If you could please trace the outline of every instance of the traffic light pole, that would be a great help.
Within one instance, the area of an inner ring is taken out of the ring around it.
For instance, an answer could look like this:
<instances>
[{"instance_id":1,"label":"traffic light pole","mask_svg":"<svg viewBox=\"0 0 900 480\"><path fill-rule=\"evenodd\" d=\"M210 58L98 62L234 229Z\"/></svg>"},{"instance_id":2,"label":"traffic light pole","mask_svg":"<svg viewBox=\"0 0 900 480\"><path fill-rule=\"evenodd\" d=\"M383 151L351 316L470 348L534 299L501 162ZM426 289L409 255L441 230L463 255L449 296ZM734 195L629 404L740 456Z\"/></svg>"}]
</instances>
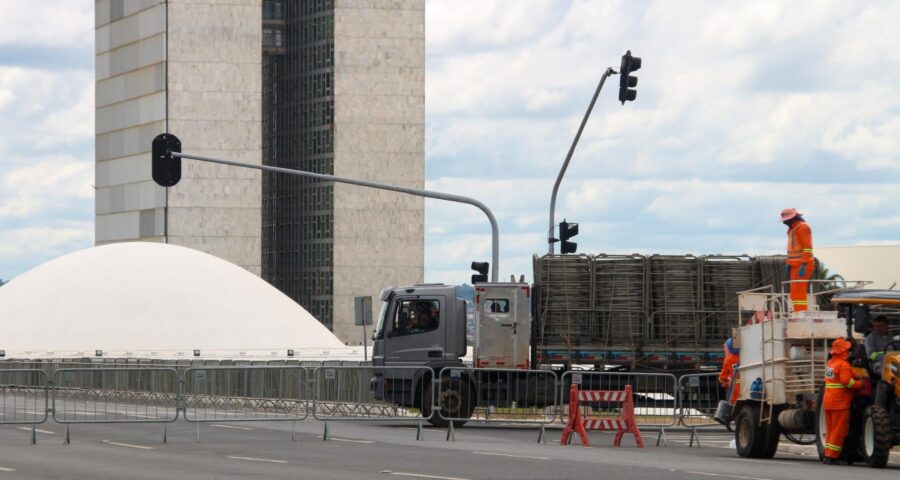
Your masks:
<instances>
[{"instance_id":1,"label":"traffic light pole","mask_svg":"<svg viewBox=\"0 0 900 480\"><path fill-rule=\"evenodd\" d=\"M384 183L368 181L291 169L219 159L169 151L169 155L175 158L188 159L219 164L241 167L305 177L328 181L397 192L418 196L472 205L480 209L488 218L492 232L492 260L491 281L497 283L499 278L499 231L498 224L494 215L488 207L476 199L459 195L405 187Z\"/></svg>"},{"instance_id":2,"label":"traffic light pole","mask_svg":"<svg viewBox=\"0 0 900 480\"><path fill-rule=\"evenodd\" d=\"M600 80L595 92L578 130L559 173L553 188L550 204L548 237L548 253L553 254L554 252L553 230L555 226L555 213L556 201L560 184L569 164L575 149L601 90L607 78L617 72L612 68L607 68Z\"/></svg>"}]
</instances>

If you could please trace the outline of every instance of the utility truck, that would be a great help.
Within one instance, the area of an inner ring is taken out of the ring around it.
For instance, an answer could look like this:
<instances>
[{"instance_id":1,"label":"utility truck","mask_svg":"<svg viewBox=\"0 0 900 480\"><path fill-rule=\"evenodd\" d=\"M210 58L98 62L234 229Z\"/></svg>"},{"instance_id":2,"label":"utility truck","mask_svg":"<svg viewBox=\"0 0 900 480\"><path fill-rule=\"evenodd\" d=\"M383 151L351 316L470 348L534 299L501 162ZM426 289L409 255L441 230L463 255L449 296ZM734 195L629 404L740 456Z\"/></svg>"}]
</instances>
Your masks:
<instances>
[{"instance_id":1,"label":"utility truck","mask_svg":"<svg viewBox=\"0 0 900 480\"><path fill-rule=\"evenodd\" d=\"M850 430L841 458L848 463L863 460L872 467L885 467L889 450L900 441L900 379L900 336L889 345L882 370L875 373L869 367L861 341L869 326L870 308L900 306L900 292L863 289L865 282L855 282L836 289L822 291L809 297L832 297L831 302L838 306L837 310L824 311L814 307L807 311L790 311L787 295L773 292L771 287L740 293L741 323L735 333L741 356L738 371L740 393L731 412L717 414L724 422L734 420L736 450L739 456L753 458L772 458L782 436L795 443L817 445L820 458L824 458L825 420L822 404L825 370L831 343L837 338L850 338L855 344L850 360L856 376L864 382L864 387L856 394L851 413ZM813 306L820 302L810 301Z\"/></svg>"}]
</instances>

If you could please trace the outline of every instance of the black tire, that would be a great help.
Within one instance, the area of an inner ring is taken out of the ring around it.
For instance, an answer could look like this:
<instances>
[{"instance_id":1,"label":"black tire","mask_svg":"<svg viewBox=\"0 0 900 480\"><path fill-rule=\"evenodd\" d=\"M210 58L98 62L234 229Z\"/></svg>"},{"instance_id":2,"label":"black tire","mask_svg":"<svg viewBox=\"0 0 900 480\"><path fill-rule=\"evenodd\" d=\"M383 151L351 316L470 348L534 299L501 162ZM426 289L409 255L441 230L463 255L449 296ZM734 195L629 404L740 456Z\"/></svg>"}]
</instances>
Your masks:
<instances>
[{"instance_id":1,"label":"black tire","mask_svg":"<svg viewBox=\"0 0 900 480\"><path fill-rule=\"evenodd\" d=\"M760 406L756 404L748 404L743 407L735 418L735 442L738 455L745 458L771 458L776 453L779 434L778 427L771 422L765 425L760 425Z\"/></svg>"},{"instance_id":2,"label":"black tire","mask_svg":"<svg viewBox=\"0 0 900 480\"><path fill-rule=\"evenodd\" d=\"M884 468L887 464L893 441L893 432L890 417L882 405L872 405L867 407L863 415L862 450L863 458L868 466L874 468Z\"/></svg>"},{"instance_id":3,"label":"black tire","mask_svg":"<svg viewBox=\"0 0 900 480\"><path fill-rule=\"evenodd\" d=\"M440 402L439 409L432 412L432 407L436 402L434 398L435 389L430 384L426 385L426 390L423 396L425 403L422 407L423 415L431 425L441 428L448 428L451 421L447 418L470 418L475 409L475 400L469 383L464 380L452 383L447 377L439 382L437 390L438 395L437 402ZM453 420L453 427L461 427L466 424L468 420Z\"/></svg>"}]
</instances>

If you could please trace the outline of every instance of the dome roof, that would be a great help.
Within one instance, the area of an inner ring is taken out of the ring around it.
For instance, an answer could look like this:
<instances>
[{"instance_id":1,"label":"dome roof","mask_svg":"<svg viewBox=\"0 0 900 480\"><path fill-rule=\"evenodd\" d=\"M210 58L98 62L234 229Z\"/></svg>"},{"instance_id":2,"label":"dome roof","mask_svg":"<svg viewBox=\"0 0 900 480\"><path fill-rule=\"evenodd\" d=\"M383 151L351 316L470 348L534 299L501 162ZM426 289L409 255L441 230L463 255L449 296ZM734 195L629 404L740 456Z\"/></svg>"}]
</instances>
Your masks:
<instances>
[{"instance_id":1,"label":"dome roof","mask_svg":"<svg viewBox=\"0 0 900 480\"><path fill-rule=\"evenodd\" d=\"M184 247L158 243L130 242L110 244L78 251L47 262L15 278L0 288L0 347L10 357L16 352L48 352L63 357L64 352L93 354L97 350L122 353L136 351L190 351L199 348L205 357L209 351L279 350L284 356L288 349L325 349L343 347L342 342L303 308L271 285L244 269L214 256Z\"/></svg>"}]
</instances>

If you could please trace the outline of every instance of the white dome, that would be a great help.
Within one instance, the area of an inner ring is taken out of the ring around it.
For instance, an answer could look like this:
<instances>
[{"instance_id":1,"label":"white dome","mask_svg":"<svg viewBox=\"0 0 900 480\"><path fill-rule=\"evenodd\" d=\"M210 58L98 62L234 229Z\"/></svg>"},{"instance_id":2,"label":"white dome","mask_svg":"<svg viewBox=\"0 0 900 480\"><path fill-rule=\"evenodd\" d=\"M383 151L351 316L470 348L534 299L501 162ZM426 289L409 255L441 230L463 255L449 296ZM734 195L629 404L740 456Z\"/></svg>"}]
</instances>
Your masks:
<instances>
[{"instance_id":1,"label":"white dome","mask_svg":"<svg viewBox=\"0 0 900 480\"><path fill-rule=\"evenodd\" d=\"M342 342L303 308L272 286L244 269L211 255L183 247L158 243L131 242L113 244L86 249L54 259L15 278L0 288L0 350L5 350L7 356L47 353L62 357L64 353L93 355L96 350L138 356L135 352L192 351L199 348L205 357L213 351L278 351L284 356L288 349L326 349L343 347Z\"/></svg>"}]
</instances>

